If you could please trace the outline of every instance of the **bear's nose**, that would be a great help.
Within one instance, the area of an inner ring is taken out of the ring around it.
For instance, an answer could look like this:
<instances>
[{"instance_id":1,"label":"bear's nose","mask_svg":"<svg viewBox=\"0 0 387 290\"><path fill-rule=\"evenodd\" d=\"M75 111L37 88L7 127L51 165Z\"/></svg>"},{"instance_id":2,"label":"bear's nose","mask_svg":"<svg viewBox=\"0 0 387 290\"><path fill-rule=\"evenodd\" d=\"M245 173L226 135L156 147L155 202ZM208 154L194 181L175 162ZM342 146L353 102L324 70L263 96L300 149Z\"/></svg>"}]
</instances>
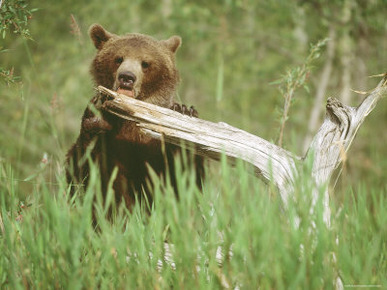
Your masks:
<instances>
[{"instance_id":1,"label":"bear's nose","mask_svg":"<svg viewBox=\"0 0 387 290\"><path fill-rule=\"evenodd\" d=\"M120 86L124 88L132 88L135 81L136 81L136 77L133 72L128 71L124 71L126 72L121 72L118 77L119 83L120 81Z\"/></svg>"}]
</instances>

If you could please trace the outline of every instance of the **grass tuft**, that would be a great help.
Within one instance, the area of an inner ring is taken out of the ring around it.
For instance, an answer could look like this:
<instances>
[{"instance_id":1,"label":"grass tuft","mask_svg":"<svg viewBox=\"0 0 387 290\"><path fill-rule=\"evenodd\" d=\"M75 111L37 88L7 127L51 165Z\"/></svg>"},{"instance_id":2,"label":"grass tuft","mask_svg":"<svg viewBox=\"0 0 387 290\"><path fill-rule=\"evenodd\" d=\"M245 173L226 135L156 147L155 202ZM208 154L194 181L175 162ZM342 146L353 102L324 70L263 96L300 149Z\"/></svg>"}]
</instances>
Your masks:
<instances>
[{"instance_id":1,"label":"grass tuft","mask_svg":"<svg viewBox=\"0 0 387 290\"><path fill-rule=\"evenodd\" d=\"M31 195L29 207L21 207L16 194L18 181L1 187L0 284L1 288L120 288L162 288L177 287L205 289L211 288L273 288L277 289L298 288L310 289L321 288L332 288L338 272L346 284L368 284L387 285L385 257L387 210L386 196L374 191L367 193L366 186L360 186L355 195L352 191L339 207L332 209L333 215L332 228L328 230L322 220L323 206L318 201L312 214L308 209L311 204L310 187L304 179L300 181L295 200L289 201L289 207L285 209L276 195L267 195L267 188L251 175L246 165L240 163L233 169L223 160L218 172L210 173L214 178L206 183L202 193L196 188L194 175L183 171L177 166L179 185L183 192L177 200L171 186L155 179L154 204L149 215L145 206L136 205L132 212L118 205L113 220L105 220L106 206L97 200L100 193L96 171L92 170L91 184L84 194L72 199L68 196L65 182L59 178L57 191L52 193L50 184L41 183ZM12 180L12 170L2 168L2 176ZM96 213L98 229L93 227L93 209ZM292 222L297 217L300 221L298 227Z\"/></svg>"}]
</instances>

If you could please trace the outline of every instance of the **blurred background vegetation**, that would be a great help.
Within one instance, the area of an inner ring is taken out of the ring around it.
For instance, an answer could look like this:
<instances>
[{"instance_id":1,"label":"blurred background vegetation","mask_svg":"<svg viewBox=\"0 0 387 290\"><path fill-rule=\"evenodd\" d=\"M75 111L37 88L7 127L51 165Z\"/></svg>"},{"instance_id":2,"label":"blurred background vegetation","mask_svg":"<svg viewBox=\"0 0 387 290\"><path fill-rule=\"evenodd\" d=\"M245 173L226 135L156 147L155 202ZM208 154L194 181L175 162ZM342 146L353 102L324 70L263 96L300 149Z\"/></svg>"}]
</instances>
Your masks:
<instances>
[{"instance_id":1,"label":"blurred background vegetation","mask_svg":"<svg viewBox=\"0 0 387 290\"><path fill-rule=\"evenodd\" d=\"M88 27L96 21L115 34L138 32L164 39L176 33L182 37L183 44L176 57L182 80L179 89L179 101L196 106L202 118L213 121L223 121L274 142L278 141L284 97L276 81L304 64L311 45L329 37L318 59L313 61L303 81L307 89L299 88L295 93L284 133L283 147L303 156L310 137L314 135L322 121L326 97L337 97L354 106L358 105L364 96L350 90L367 91L376 86L378 79L368 77L387 71L387 2L383 0L315 0L309 1L255 0L191 1L187 0L77 1L64 0L60 1L36 0L28 1L4 1L0 10L1 31L0 36L0 166L13 168L15 178L20 180L21 194L27 195L36 178L55 181L55 175L63 175L63 163L66 152L78 135L83 110L94 93L93 84L88 70L95 51L87 33ZM385 174L387 170L387 129L387 107L384 99L362 126L347 159L340 183L348 186L361 180L385 191ZM314 106L319 114L318 123L308 125ZM19 5L15 12L6 9L11 3ZM315 103L317 96L322 96L322 100Z\"/></svg>"}]
</instances>

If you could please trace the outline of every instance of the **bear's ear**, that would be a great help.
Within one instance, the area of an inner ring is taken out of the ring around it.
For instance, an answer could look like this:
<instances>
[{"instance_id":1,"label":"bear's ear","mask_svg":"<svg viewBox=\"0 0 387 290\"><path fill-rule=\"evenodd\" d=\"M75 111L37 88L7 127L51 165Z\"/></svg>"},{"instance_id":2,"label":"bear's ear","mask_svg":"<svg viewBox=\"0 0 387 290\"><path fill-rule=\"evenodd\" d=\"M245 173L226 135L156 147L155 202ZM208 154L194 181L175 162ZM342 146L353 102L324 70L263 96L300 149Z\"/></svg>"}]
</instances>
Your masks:
<instances>
[{"instance_id":1,"label":"bear's ear","mask_svg":"<svg viewBox=\"0 0 387 290\"><path fill-rule=\"evenodd\" d=\"M112 34L105 30L101 25L97 24L93 24L90 28L89 30L89 34L95 46L98 50L102 49L103 45L111 38L115 35L113 34Z\"/></svg>"},{"instance_id":2,"label":"bear's ear","mask_svg":"<svg viewBox=\"0 0 387 290\"><path fill-rule=\"evenodd\" d=\"M166 40L163 40L162 43L170 50L174 53L175 53L180 46L182 42L182 40L180 36L177 36L175 35Z\"/></svg>"}]
</instances>

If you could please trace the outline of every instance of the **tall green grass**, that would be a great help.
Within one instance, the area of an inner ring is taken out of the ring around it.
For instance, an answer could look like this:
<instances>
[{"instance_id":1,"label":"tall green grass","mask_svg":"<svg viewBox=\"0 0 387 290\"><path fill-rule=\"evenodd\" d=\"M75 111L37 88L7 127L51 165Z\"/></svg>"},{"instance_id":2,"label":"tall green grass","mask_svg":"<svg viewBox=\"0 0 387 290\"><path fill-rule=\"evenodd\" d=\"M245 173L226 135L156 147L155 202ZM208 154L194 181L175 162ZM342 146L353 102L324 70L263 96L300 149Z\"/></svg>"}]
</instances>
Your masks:
<instances>
[{"instance_id":1,"label":"tall green grass","mask_svg":"<svg viewBox=\"0 0 387 290\"><path fill-rule=\"evenodd\" d=\"M112 221L104 218L108 206L99 201L98 173L92 170L91 186L82 194L71 199L66 184L59 174L54 192L45 181L37 182L28 200L23 200L24 207L18 197L18 183L13 180L11 168L2 167L1 176L10 180L10 184L1 187L0 276L0 288L19 289L32 287L41 289L52 288L77 289L86 288L117 289L163 289L167 288L206 289L230 288L249 289L332 289L338 274L346 285L387 285L386 250L387 224L387 204L386 195L362 185L355 190L348 190L342 204L332 203L332 227L328 230L322 220L322 206L318 204L313 214L309 212L310 201L310 186L307 181L301 181L295 199L285 209L277 194L250 174L246 166L240 163L233 169L223 160L220 165L213 165L210 177L201 193L196 187L193 173L177 171L181 196L177 201L170 185L155 180L155 201L149 216L146 209L137 205L131 213L125 208L119 206ZM93 207L96 214L98 229L93 226ZM301 220L297 227L292 221L297 217Z\"/></svg>"}]
</instances>

